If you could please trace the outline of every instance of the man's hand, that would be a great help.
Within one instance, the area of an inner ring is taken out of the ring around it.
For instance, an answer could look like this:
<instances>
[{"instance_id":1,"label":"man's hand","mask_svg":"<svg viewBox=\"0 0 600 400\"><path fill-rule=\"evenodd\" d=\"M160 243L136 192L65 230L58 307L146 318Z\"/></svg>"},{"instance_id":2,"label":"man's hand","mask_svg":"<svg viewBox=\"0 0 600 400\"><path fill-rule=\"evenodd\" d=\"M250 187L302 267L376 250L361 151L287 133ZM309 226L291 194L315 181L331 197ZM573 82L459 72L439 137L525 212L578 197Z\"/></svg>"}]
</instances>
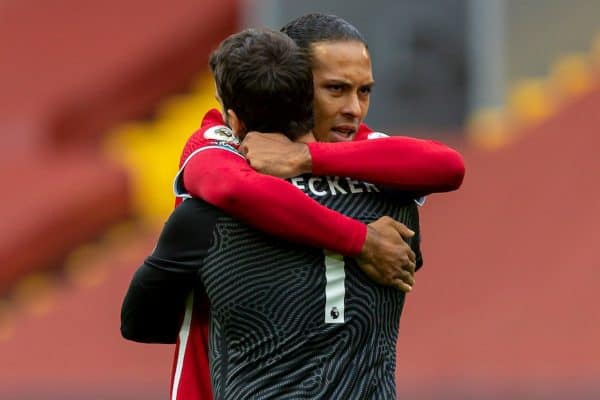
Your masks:
<instances>
[{"instance_id":1,"label":"man's hand","mask_svg":"<svg viewBox=\"0 0 600 400\"><path fill-rule=\"evenodd\" d=\"M240 145L239 150L246 158L252 168L261 173L282 178L289 178L311 172L312 168L312 159L307 145L302 143L293 142L281 133L271 133L249 132Z\"/></svg>"},{"instance_id":2,"label":"man's hand","mask_svg":"<svg viewBox=\"0 0 600 400\"><path fill-rule=\"evenodd\" d=\"M413 236L414 232L401 223L385 215L367 226L367 237L361 253L357 258L358 265L369 278L377 283L387 286L392 286L404 292L410 292L414 284L415 262L415 254L404 240Z\"/></svg>"}]
</instances>

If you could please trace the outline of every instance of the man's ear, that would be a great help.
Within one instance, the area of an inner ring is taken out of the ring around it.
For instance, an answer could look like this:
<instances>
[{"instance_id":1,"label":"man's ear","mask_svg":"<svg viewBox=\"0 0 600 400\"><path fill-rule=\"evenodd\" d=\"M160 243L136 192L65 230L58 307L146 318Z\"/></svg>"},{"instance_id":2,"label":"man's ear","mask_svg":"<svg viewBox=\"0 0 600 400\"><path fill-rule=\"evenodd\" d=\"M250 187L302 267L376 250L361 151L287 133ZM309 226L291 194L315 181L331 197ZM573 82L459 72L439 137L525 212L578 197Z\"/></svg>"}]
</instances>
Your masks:
<instances>
[{"instance_id":1,"label":"man's ear","mask_svg":"<svg viewBox=\"0 0 600 400\"><path fill-rule=\"evenodd\" d=\"M229 126L237 138L242 139L245 134L245 128L243 123L232 109L227 109L227 122Z\"/></svg>"}]
</instances>

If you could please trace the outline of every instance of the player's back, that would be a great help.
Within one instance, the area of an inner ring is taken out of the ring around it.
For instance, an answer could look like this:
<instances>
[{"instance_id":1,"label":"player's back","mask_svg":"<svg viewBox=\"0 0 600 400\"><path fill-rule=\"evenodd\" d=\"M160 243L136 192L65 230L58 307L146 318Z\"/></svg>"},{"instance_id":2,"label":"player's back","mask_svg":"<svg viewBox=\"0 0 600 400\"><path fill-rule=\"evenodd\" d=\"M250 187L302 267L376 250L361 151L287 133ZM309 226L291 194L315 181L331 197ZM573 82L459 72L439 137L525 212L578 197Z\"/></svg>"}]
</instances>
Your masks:
<instances>
[{"instance_id":1,"label":"player's back","mask_svg":"<svg viewBox=\"0 0 600 400\"><path fill-rule=\"evenodd\" d=\"M394 376L397 332L404 299L403 292L375 284L367 278L352 260L327 255L320 249L295 245L261 233L224 214L217 217L213 233L213 242L202 265L200 276L211 303L211 372L215 399L282 398L296 399L369 398L389 399L395 396ZM384 194L374 185L344 178L303 176L290 180L299 188L326 206L367 223L386 214L404 223L417 233L411 245L418 255L418 210L412 200L392 199Z\"/></svg>"}]
</instances>

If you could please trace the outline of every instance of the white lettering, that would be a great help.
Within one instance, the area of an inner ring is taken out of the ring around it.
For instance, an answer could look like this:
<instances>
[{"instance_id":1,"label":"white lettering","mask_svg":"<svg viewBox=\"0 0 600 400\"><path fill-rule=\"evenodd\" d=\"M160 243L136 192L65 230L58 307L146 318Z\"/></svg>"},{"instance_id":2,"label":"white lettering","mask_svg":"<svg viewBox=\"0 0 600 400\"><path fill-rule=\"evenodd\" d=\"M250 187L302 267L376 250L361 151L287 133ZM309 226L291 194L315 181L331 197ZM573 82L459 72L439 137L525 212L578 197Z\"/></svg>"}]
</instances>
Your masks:
<instances>
[{"instance_id":1,"label":"white lettering","mask_svg":"<svg viewBox=\"0 0 600 400\"><path fill-rule=\"evenodd\" d=\"M313 177L309 178L308 183L309 190L313 193L318 196L324 196L328 193L327 192L323 190L319 191L315 186L316 181L317 182L321 183L321 178L317 177Z\"/></svg>"},{"instance_id":2,"label":"white lettering","mask_svg":"<svg viewBox=\"0 0 600 400\"><path fill-rule=\"evenodd\" d=\"M362 193L363 191L363 189L359 187L355 186L361 182L354 180L353 180L350 178L346 178L346 180L350 189L350 192L353 193Z\"/></svg>"},{"instance_id":3,"label":"white lettering","mask_svg":"<svg viewBox=\"0 0 600 400\"><path fill-rule=\"evenodd\" d=\"M332 195L336 195L336 187L339 192L343 194L347 194L347 193L339 184L339 177L335 176L337 177L327 177L327 181L330 191Z\"/></svg>"},{"instance_id":4,"label":"white lettering","mask_svg":"<svg viewBox=\"0 0 600 400\"><path fill-rule=\"evenodd\" d=\"M337 176L317 177L308 177L301 176L297 177L291 178L288 180L297 188L306 193L310 192L313 195L321 197L329 195L335 196L342 193L344 195L349 193L356 194L367 192L369 193L376 192L380 192L380 188L374 184L367 182L352 179L347 177L341 178Z\"/></svg>"},{"instance_id":5,"label":"white lettering","mask_svg":"<svg viewBox=\"0 0 600 400\"><path fill-rule=\"evenodd\" d=\"M380 192L379 188L375 185L371 183L365 182L363 182L364 185L368 193L372 192L371 188L372 189L376 192Z\"/></svg>"},{"instance_id":6,"label":"white lettering","mask_svg":"<svg viewBox=\"0 0 600 400\"><path fill-rule=\"evenodd\" d=\"M291 178L291 183L299 189L302 190L307 189L305 188L303 180L305 179L302 177L293 177L295 178Z\"/></svg>"}]
</instances>

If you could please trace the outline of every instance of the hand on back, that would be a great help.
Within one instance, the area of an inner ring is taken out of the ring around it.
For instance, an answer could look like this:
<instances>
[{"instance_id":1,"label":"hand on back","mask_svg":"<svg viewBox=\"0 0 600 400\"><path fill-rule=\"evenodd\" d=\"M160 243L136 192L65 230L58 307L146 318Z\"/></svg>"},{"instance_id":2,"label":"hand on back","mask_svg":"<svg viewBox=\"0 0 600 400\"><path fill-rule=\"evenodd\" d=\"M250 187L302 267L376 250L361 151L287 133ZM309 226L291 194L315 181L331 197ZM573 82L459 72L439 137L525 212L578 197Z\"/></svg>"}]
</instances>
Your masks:
<instances>
[{"instance_id":1,"label":"hand on back","mask_svg":"<svg viewBox=\"0 0 600 400\"><path fill-rule=\"evenodd\" d=\"M415 254L405 240L414 236L414 232L401 223L387 216L383 216L367 226L367 237L361 253L357 258L358 265L370 279L382 285L394 287L405 292L411 291L414 284L414 276L416 265L416 258Z\"/></svg>"}]
</instances>

